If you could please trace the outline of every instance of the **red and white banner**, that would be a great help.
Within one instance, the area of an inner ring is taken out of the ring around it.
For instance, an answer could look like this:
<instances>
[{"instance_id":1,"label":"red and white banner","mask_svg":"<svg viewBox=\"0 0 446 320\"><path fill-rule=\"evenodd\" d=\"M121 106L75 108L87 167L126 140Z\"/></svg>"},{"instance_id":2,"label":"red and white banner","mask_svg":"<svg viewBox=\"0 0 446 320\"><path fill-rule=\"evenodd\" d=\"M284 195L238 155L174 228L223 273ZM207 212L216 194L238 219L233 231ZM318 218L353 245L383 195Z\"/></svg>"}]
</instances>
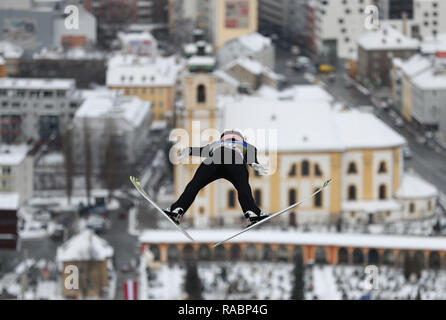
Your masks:
<instances>
[{"instance_id":1,"label":"red and white banner","mask_svg":"<svg viewBox=\"0 0 446 320\"><path fill-rule=\"evenodd\" d=\"M137 282L134 280L126 280L124 284L124 299L127 300L136 300L138 299L137 290Z\"/></svg>"}]
</instances>

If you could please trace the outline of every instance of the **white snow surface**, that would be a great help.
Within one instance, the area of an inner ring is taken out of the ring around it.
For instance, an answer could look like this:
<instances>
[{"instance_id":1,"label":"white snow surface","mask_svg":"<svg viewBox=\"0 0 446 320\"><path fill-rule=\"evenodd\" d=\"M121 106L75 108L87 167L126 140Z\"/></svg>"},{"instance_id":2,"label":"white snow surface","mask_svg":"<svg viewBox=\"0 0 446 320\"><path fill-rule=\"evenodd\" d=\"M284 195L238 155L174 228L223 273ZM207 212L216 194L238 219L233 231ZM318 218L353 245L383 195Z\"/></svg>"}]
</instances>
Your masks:
<instances>
[{"instance_id":1,"label":"white snow surface","mask_svg":"<svg viewBox=\"0 0 446 320\"><path fill-rule=\"evenodd\" d=\"M59 79L53 78L49 79L39 78L0 78L0 88L9 89L33 89L46 90L44 89L53 90L67 90L75 88L75 80L71 79Z\"/></svg>"},{"instance_id":2,"label":"white snow surface","mask_svg":"<svg viewBox=\"0 0 446 320\"><path fill-rule=\"evenodd\" d=\"M70 239L65 243L60 246L57 250L57 254L56 258L58 262L73 261L86 261L91 260L98 261L102 261L113 256L114 250L105 240L99 237L91 230L84 230Z\"/></svg>"},{"instance_id":3,"label":"white snow surface","mask_svg":"<svg viewBox=\"0 0 446 320\"><path fill-rule=\"evenodd\" d=\"M26 144L14 145L2 145L4 144L0 145L0 166L12 166L20 164L26 157L29 150L29 148Z\"/></svg>"},{"instance_id":4,"label":"white snow surface","mask_svg":"<svg viewBox=\"0 0 446 320\"><path fill-rule=\"evenodd\" d=\"M0 192L0 209L3 210L17 210L19 207L19 203L20 197L18 193L10 193Z\"/></svg>"},{"instance_id":5,"label":"white snow surface","mask_svg":"<svg viewBox=\"0 0 446 320\"><path fill-rule=\"evenodd\" d=\"M106 76L106 80L107 86L126 87L136 87L140 86L145 87L152 87L172 86L176 83L178 76L184 65L184 61L175 56L165 57L158 57L154 58L143 56L139 56L131 54L117 54L108 61L108 68Z\"/></svg>"},{"instance_id":6,"label":"white snow surface","mask_svg":"<svg viewBox=\"0 0 446 320\"><path fill-rule=\"evenodd\" d=\"M403 176L401 184L399 188L396 193L396 198L407 199L411 199L411 198L415 199L436 197L438 195L438 191L436 187L424 180L420 177L416 176L414 173L406 172Z\"/></svg>"},{"instance_id":7,"label":"white snow surface","mask_svg":"<svg viewBox=\"0 0 446 320\"><path fill-rule=\"evenodd\" d=\"M262 243L268 242L269 243L303 245L348 247L352 246L359 247L394 249L429 250L433 250L446 251L446 243L443 237L429 237L394 235L347 234L337 233L327 233L303 232L276 230L251 230L229 241L231 242ZM139 238L140 243L188 243L189 241L184 235L175 230L143 230ZM231 229L210 230L206 229L189 229L188 232L197 243L215 243L224 239L236 233L241 230Z\"/></svg>"},{"instance_id":8,"label":"white snow surface","mask_svg":"<svg viewBox=\"0 0 446 320\"><path fill-rule=\"evenodd\" d=\"M271 130L277 133L278 140L277 145L277 151L316 151L323 150L342 151L347 149L364 148L380 148L401 146L406 142L404 138L375 116L355 110L347 111L342 111L325 101L283 101L251 96L242 96L235 99L225 97L220 100L220 104L223 109L223 128L236 128L243 131L256 130ZM266 147L260 141L256 144L259 150L265 151ZM247 124L246 119L251 119Z\"/></svg>"},{"instance_id":9,"label":"white snow surface","mask_svg":"<svg viewBox=\"0 0 446 320\"><path fill-rule=\"evenodd\" d=\"M419 46L419 41L413 38L408 37L401 33L397 30L389 26L384 26L376 31L369 31L359 38L358 43L361 47L367 50L406 50L408 49L417 50Z\"/></svg>"},{"instance_id":10,"label":"white snow surface","mask_svg":"<svg viewBox=\"0 0 446 320\"><path fill-rule=\"evenodd\" d=\"M132 127L138 127L144 119L144 115L150 111L151 102L143 101L136 97L121 96L111 90L109 91L99 90L96 95L92 92L87 94L88 96L76 112L75 115L76 118L102 118L107 116L112 117L123 117Z\"/></svg>"}]
</instances>

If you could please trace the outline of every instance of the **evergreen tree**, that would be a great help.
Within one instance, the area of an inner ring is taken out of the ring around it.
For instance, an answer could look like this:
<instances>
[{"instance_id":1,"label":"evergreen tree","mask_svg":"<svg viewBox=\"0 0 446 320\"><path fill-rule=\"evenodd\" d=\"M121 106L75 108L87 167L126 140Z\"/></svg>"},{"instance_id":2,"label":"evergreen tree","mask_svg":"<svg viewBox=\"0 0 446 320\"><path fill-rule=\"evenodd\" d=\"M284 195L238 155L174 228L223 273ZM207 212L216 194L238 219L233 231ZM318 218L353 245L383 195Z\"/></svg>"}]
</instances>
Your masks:
<instances>
[{"instance_id":1,"label":"evergreen tree","mask_svg":"<svg viewBox=\"0 0 446 320\"><path fill-rule=\"evenodd\" d=\"M202 293L203 287L201 281L201 280L198 275L197 268L196 264L192 263L188 263L185 278L185 290L188 295L188 298L194 300L199 300L203 299L202 297Z\"/></svg>"},{"instance_id":2,"label":"evergreen tree","mask_svg":"<svg viewBox=\"0 0 446 320\"><path fill-rule=\"evenodd\" d=\"M303 259L301 254L298 254L295 261L295 264L293 272L294 278L293 288L292 290L291 299L298 300L303 300L304 298L304 268Z\"/></svg>"},{"instance_id":3,"label":"evergreen tree","mask_svg":"<svg viewBox=\"0 0 446 320\"><path fill-rule=\"evenodd\" d=\"M405 279L408 280L410 279L410 275L413 273L413 269L412 260L408 252L406 252L404 253L403 270Z\"/></svg>"},{"instance_id":4,"label":"evergreen tree","mask_svg":"<svg viewBox=\"0 0 446 320\"><path fill-rule=\"evenodd\" d=\"M63 146L62 144L64 157L65 179L65 189L68 200L68 203L71 203L71 199L73 187L73 181L74 169L72 149L71 133L71 129L69 128L63 133Z\"/></svg>"}]
</instances>

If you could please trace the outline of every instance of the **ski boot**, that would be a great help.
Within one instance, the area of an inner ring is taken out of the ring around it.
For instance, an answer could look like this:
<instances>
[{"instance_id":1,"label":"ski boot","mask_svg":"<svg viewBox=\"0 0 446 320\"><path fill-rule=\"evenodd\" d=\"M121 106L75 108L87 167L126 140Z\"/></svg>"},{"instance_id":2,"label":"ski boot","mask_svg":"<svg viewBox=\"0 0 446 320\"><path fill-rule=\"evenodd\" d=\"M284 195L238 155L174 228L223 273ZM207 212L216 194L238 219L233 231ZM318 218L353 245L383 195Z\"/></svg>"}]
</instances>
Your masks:
<instances>
[{"instance_id":1,"label":"ski boot","mask_svg":"<svg viewBox=\"0 0 446 320\"><path fill-rule=\"evenodd\" d=\"M184 214L184 210L181 208L177 208L172 211L169 208L166 209L162 211L167 214L167 215L174 223L178 225L180 224L180 220L183 214Z\"/></svg>"},{"instance_id":2,"label":"ski boot","mask_svg":"<svg viewBox=\"0 0 446 320\"><path fill-rule=\"evenodd\" d=\"M262 211L260 214L261 215L258 215L251 211L247 211L245 214L245 216L248 220L249 218L250 224L246 227L249 227L255 224L268 217L269 215L269 214Z\"/></svg>"}]
</instances>

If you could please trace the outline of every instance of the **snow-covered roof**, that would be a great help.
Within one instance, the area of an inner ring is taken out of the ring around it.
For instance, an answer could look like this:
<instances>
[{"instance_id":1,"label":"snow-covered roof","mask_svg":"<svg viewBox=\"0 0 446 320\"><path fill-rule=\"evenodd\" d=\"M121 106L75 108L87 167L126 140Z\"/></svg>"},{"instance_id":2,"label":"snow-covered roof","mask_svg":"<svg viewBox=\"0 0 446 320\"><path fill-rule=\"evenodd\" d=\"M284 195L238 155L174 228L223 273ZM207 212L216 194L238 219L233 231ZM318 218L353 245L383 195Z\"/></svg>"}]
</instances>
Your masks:
<instances>
[{"instance_id":1,"label":"snow-covered roof","mask_svg":"<svg viewBox=\"0 0 446 320\"><path fill-rule=\"evenodd\" d=\"M391 199L386 200L368 200L346 201L342 202L342 210L349 211L360 211L375 212L392 211L396 211L402 209L402 205L396 201Z\"/></svg>"},{"instance_id":2,"label":"snow-covered roof","mask_svg":"<svg viewBox=\"0 0 446 320\"><path fill-rule=\"evenodd\" d=\"M234 86L234 87L238 87L240 86L240 82L236 79L227 73L222 70L218 69L217 71L216 69L213 73L216 77Z\"/></svg>"},{"instance_id":3,"label":"snow-covered roof","mask_svg":"<svg viewBox=\"0 0 446 320\"><path fill-rule=\"evenodd\" d=\"M18 193L10 193L0 192L0 210L17 210L19 207L20 201L20 197Z\"/></svg>"},{"instance_id":4,"label":"snow-covered roof","mask_svg":"<svg viewBox=\"0 0 446 320\"><path fill-rule=\"evenodd\" d=\"M184 62L181 60L177 61L177 57L173 56L167 57L159 57L155 58L143 56L118 54L111 58L108 63L108 68L106 76L106 80L107 86L128 87L168 87L173 86L176 82L179 74L184 66Z\"/></svg>"},{"instance_id":5,"label":"snow-covered roof","mask_svg":"<svg viewBox=\"0 0 446 320\"><path fill-rule=\"evenodd\" d=\"M0 55L7 59L18 59L23 55L24 49L19 46L15 44L8 41L0 41Z\"/></svg>"},{"instance_id":6,"label":"snow-covered roof","mask_svg":"<svg viewBox=\"0 0 446 320\"><path fill-rule=\"evenodd\" d=\"M407 77L411 77L425 70L430 67L431 63L430 62L427 58L420 55L415 55L413 56L407 60L403 61L400 62L400 66L402 71Z\"/></svg>"},{"instance_id":7,"label":"snow-covered roof","mask_svg":"<svg viewBox=\"0 0 446 320\"><path fill-rule=\"evenodd\" d=\"M327 101L311 101L305 100L299 101L284 101L252 96L242 96L235 98L223 97L219 98L219 105L223 110L223 128L235 128L246 131L262 129L276 131L278 136L277 151L305 152L318 151L342 151L347 149L370 148L388 148L404 145L405 139L373 115L354 110L350 111L342 111L337 106L333 106ZM264 149L261 145L257 145L260 150ZM251 119L247 123L246 119Z\"/></svg>"},{"instance_id":8,"label":"snow-covered roof","mask_svg":"<svg viewBox=\"0 0 446 320\"><path fill-rule=\"evenodd\" d=\"M43 155L38 161L38 164L43 166L62 165L64 162L64 157L62 153L54 152Z\"/></svg>"},{"instance_id":9,"label":"snow-covered roof","mask_svg":"<svg viewBox=\"0 0 446 320\"><path fill-rule=\"evenodd\" d=\"M69 90L75 88L75 79L59 79L53 78L49 79L39 78L0 78L0 88L5 89L23 89L56 90Z\"/></svg>"},{"instance_id":10,"label":"snow-covered roof","mask_svg":"<svg viewBox=\"0 0 446 320\"><path fill-rule=\"evenodd\" d=\"M193 56L189 58L187 62L188 66L213 66L216 64L216 60L215 57L209 56Z\"/></svg>"},{"instance_id":11,"label":"snow-covered roof","mask_svg":"<svg viewBox=\"0 0 446 320\"><path fill-rule=\"evenodd\" d=\"M18 165L22 162L23 162L27 155L29 150L28 146L24 144L16 145L6 145L2 144L1 146L0 144L0 166L13 166Z\"/></svg>"},{"instance_id":12,"label":"snow-covered roof","mask_svg":"<svg viewBox=\"0 0 446 320\"><path fill-rule=\"evenodd\" d=\"M395 196L400 199L414 199L429 198L436 197L438 194L436 187L424 180L420 177L416 176L414 173L406 172L403 176L400 186L396 192Z\"/></svg>"},{"instance_id":13,"label":"snow-covered roof","mask_svg":"<svg viewBox=\"0 0 446 320\"><path fill-rule=\"evenodd\" d=\"M232 42L238 42L250 50L254 52L258 52L262 50L266 47L268 47L272 45L271 39L262 35L261 34L257 32L253 32L253 33L246 34L240 37L239 37L229 41Z\"/></svg>"},{"instance_id":14,"label":"snow-covered roof","mask_svg":"<svg viewBox=\"0 0 446 320\"><path fill-rule=\"evenodd\" d=\"M213 50L212 51L212 47L209 43L203 42L201 42L196 43L191 43L185 44L183 48L185 53L189 55L193 55L197 54L198 50L198 46L196 45L200 44L204 46L205 48L205 53L208 54L212 54Z\"/></svg>"},{"instance_id":15,"label":"snow-covered roof","mask_svg":"<svg viewBox=\"0 0 446 320\"><path fill-rule=\"evenodd\" d=\"M85 230L76 235L60 246L57 250L57 254L56 258L58 262L83 261L102 261L113 256L114 250L105 240L99 237L91 230Z\"/></svg>"},{"instance_id":16,"label":"snow-covered roof","mask_svg":"<svg viewBox=\"0 0 446 320\"><path fill-rule=\"evenodd\" d=\"M413 38L408 37L401 33L397 30L389 26L385 26L376 31L370 31L361 36L358 40L358 45L363 48L367 50L417 50L419 46L419 41Z\"/></svg>"},{"instance_id":17,"label":"snow-covered roof","mask_svg":"<svg viewBox=\"0 0 446 320\"><path fill-rule=\"evenodd\" d=\"M65 50L61 47L43 47L40 51L33 54L33 59L37 59L60 60L64 59L69 60L100 60L105 59L106 55L105 53L98 51L87 50L82 47L78 47L72 48Z\"/></svg>"},{"instance_id":18,"label":"snow-covered roof","mask_svg":"<svg viewBox=\"0 0 446 320\"><path fill-rule=\"evenodd\" d=\"M434 54L438 52L446 52L446 33L440 33L442 34L437 34L435 37L433 36L424 37L422 42L421 43L420 50L422 54Z\"/></svg>"},{"instance_id":19,"label":"snow-covered roof","mask_svg":"<svg viewBox=\"0 0 446 320\"><path fill-rule=\"evenodd\" d=\"M283 76L274 72L274 71L260 63L259 61L252 59L244 57L241 57L229 63L221 68L226 71L230 69L237 65L243 68L249 72L255 75L259 75L263 74L273 79L279 80L284 78L283 77Z\"/></svg>"},{"instance_id":20,"label":"snow-covered roof","mask_svg":"<svg viewBox=\"0 0 446 320\"><path fill-rule=\"evenodd\" d=\"M287 88L281 91L267 85L263 85L257 90L256 95L267 98L272 99L286 100L299 101L323 101L330 102L334 100L333 96L328 92L320 85L295 85Z\"/></svg>"},{"instance_id":21,"label":"snow-covered roof","mask_svg":"<svg viewBox=\"0 0 446 320\"><path fill-rule=\"evenodd\" d=\"M103 90L103 89L96 92L91 90L87 93L83 91L83 94L86 98L75 114L75 119L84 118L105 118L109 117L125 119L128 123L137 128L145 118L145 115L150 112L150 108L151 102L142 100L136 97L124 97L118 92L110 90Z\"/></svg>"},{"instance_id":22,"label":"snow-covered roof","mask_svg":"<svg viewBox=\"0 0 446 320\"><path fill-rule=\"evenodd\" d=\"M352 234L299 232L278 230L251 230L229 241L230 242L266 243L283 244L303 245L326 246L396 249L433 250L437 250L446 251L445 239L441 237L429 237L407 236ZM176 230L144 230L138 238L141 243L187 243L190 241L185 236ZM194 239L196 243L215 243L234 234L241 230L231 229L189 229L188 231Z\"/></svg>"},{"instance_id":23,"label":"snow-covered roof","mask_svg":"<svg viewBox=\"0 0 446 320\"><path fill-rule=\"evenodd\" d=\"M142 43L143 44L157 43L156 39L155 39L151 33L147 31L142 31L144 32L118 32L117 36L119 40L122 43L126 45L130 44L130 45Z\"/></svg>"},{"instance_id":24,"label":"snow-covered roof","mask_svg":"<svg viewBox=\"0 0 446 320\"><path fill-rule=\"evenodd\" d=\"M412 78L412 83L419 88L429 90L442 90L446 89L446 59L442 58L442 63L436 63L430 68L424 71ZM439 62L440 59L437 59L437 62Z\"/></svg>"},{"instance_id":25,"label":"snow-covered roof","mask_svg":"<svg viewBox=\"0 0 446 320\"><path fill-rule=\"evenodd\" d=\"M239 58L225 66L224 69L227 70L237 65L238 65L250 72L256 75L260 75L266 68L266 67L256 60L247 58Z\"/></svg>"}]
</instances>

